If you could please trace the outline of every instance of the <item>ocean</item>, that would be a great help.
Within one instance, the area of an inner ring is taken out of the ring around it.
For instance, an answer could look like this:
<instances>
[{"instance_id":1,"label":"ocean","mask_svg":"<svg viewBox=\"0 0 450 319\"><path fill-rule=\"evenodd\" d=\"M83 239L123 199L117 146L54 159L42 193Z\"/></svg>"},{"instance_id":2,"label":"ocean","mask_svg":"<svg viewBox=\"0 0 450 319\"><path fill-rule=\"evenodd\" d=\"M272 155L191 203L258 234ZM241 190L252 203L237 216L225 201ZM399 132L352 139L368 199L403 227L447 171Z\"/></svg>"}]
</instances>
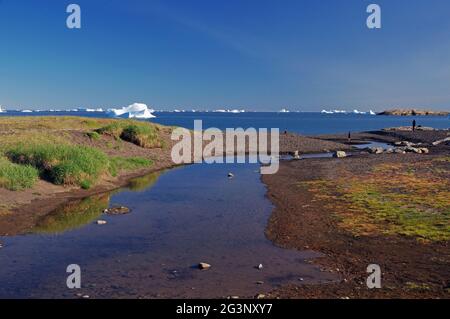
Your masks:
<instances>
[{"instance_id":1,"label":"ocean","mask_svg":"<svg viewBox=\"0 0 450 319\"><path fill-rule=\"evenodd\" d=\"M221 129L242 127L247 128L252 127L257 128L279 128L281 132L285 131L294 132L306 135L340 133L378 130L383 128L401 126L410 126L415 118L417 125L427 126L439 129L450 129L450 118L441 116L414 117L410 116L381 116L358 114L327 114L307 112L275 113L277 112L251 112L232 114L234 113L202 112L154 112L156 117L147 121L165 125L185 127L191 129L194 127L194 120L202 120L204 129L213 127ZM0 113L0 116L77 116L106 118L108 115L102 112L88 112L84 111L72 112L39 112L25 113L13 111L9 111L6 113Z\"/></svg>"}]
</instances>

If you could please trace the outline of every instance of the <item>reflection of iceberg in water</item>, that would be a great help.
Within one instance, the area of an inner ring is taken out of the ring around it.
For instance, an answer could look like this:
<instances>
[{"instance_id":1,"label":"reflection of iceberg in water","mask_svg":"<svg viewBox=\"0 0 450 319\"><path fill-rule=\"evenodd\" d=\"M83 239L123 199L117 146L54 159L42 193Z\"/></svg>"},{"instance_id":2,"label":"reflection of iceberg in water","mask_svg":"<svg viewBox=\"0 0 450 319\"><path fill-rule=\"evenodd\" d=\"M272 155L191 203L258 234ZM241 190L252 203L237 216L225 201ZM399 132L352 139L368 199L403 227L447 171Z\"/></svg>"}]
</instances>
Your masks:
<instances>
[{"instance_id":1,"label":"reflection of iceberg in water","mask_svg":"<svg viewBox=\"0 0 450 319\"><path fill-rule=\"evenodd\" d=\"M69 203L49 214L39 219L32 231L33 233L46 234L57 234L74 229L79 228L96 220L109 205L110 194L101 194L103 195L92 196L79 201L74 201Z\"/></svg>"}]
</instances>

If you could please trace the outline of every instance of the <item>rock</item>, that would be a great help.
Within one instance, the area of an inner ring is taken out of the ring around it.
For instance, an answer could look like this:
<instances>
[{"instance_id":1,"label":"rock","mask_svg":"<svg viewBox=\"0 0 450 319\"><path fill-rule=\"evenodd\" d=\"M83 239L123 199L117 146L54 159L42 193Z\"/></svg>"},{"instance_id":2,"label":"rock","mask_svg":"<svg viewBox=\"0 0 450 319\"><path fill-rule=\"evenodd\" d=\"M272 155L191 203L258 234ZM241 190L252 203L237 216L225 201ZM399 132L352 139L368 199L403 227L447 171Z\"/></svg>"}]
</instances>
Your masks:
<instances>
[{"instance_id":1,"label":"rock","mask_svg":"<svg viewBox=\"0 0 450 319\"><path fill-rule=\"evenodd\" d=\"M301 158L298 150L297 149L294 153L293 158L296 160L300 160Z\"/></svg>"},{"instance_id":2,"label":"rock","mask_svg":"<svg viewBox=\"0 0 450 319\"><path fill-rule=\"evenodd\" d=\"M104 213L110 215L121 215L130 213L132 211L128 208L123 206L116 206L118 207L114 207L107 209L104 210Z\"/></svg>"},{"instance_id":3,"label":"rock","mask_svg":"<svg viewBox=\"0 0 450 319\"><path fill-rule=\"evenodd\" d=\"M304 278L299 278L299 281L303 282L304 280Z\"/></svg>"},{"instance_id":4,"label":"rock","mask_svg":"<svg viewBox=\"0 0 450 319\"><path fill-rule=\"evenodd\" d=\"M83 295L82 298L84 299L88 299L91 297L88 295Z\"/></svg>"},{"instance_id":5,"label":"rock","mask_svg":"<svg viewBox=\"0 0 450 319\"><path fill-rule=\"evenodd\" d=\"M347 157L347 155L345 151L336 151L335 153L334 151L333 157L338 158L343 158Z\"/></svg>"},{"instance_id":6,"label":"rock","mask_svg":"<svg viewBox=\"0 0 450 319\"><path fill-rule=\"evenodd\" d=\"M374 154L380 154L384 152L384 149L380 147L373 147L369 148L369 153Z\"/></svg>"},{"instance_id":7,"label":"rock","mask_svg":"<svg viewBox=\"0 0 450 319\"><path fill-rule=\"evenodd\" d=\"M432 145L435 146L445 143L450 142L450 137L447 137L447 138L433 142Z\"/></svg>"},{"instance_id":8,"label":"rock","mask_svg":"<svg viewBox=\"0 0 450 319\"><path fill-rule=\"evenodd\" d=\"M229 174L228 172L228 177L231 178L235 177L234 176L234 174L230 172Z\"/></svg>"},{"instance_id":9,"label":"rock","mask_svg":"<svg viewBox=\"0 0 450 319\"><path fill-rule=\"evenodd\" d=\"M256 284L261 285L265 284L264 283L263 281L257 281Z\"/></svg>"},{"instance_id":10,"label":"rock","mask_svg":"<svg viewBox=\"0 0 450 319\"><path fill-rule=\"evenodd\" d=\"M406 147L404 150L407 152L415 153L420 154L422 153L422 150L421 149L410 146Z\"/></svg>"},{"instance_id":11,"label":"rock","mask_svg":"<svg viewBox=\"0 0 450 319\"><path fill-rule=\"evenodd\" d=\"M406 151L400 148L396 148L395 150L394 148L394 153L399 154L406 154Z\"/></svg>"},{"instance_id":12,"label":"rock","mask_svg":"<svg viewBox=\"0 0 450 319\"><path fill-rule=\"evenodd\" d=\"M386 150L387 155L388 154L390 154L394 153L394 149L392 148L390 148Z\"/></svg>"},{"instance_id":13,"label":"rock","mask_svg":"<svg viewBox=\"0 0 450 319\"><path fill-rule=\"evenodd\" d=\"M0 243L0 249L4 247L2 243Z\"/></svg>"},{"instance_id":14,"label":"rock","mask_svg":"<svg viewBox=\"0 0 450 319\"><path fill-rule=\"evenodd\" d=\"M257 296L256 294L256 299L264 299L266 296L263 294L258 294Z\"/></svg>"},{"instance_id":15,"label":"rock","mask_svg":"<svg viewBox=\"0 0 450 319\"><path fill-rule=\"evenodd\" d=\"M424 154L429 154L429 149L427 148L420 148L421 153Z\"/></svg>"},{"instance_id":16,"label":"rock","mask_svg":"<svg viewBox=\"0 0 450 319\"><path fill-rule=\"evenodd\" d=\"M264 269L263 268L263 265L261 264L259 264L256 268L260 270Z\"/></svg>"},{"instance_id":17,"label":"rock","mask_svg":"<svg viewBox=\"0 0 450 319\"><path fill-rule=\"evenodd\" d=\"M103 225L107 224L107 221L103 220L99 220L95 223L98 225Z\"/></svg>"},{"instance_id":18,"label":"rock","mask_svg":"<svg viewBox=\"0 0 450 319\"><path fill-rule=\"evenodd\" d=\"M210 264L201 262L200 264L199 262L198 268L202 270L207 270L211 268L211 265Z\"/></svg>"}]
</instances>

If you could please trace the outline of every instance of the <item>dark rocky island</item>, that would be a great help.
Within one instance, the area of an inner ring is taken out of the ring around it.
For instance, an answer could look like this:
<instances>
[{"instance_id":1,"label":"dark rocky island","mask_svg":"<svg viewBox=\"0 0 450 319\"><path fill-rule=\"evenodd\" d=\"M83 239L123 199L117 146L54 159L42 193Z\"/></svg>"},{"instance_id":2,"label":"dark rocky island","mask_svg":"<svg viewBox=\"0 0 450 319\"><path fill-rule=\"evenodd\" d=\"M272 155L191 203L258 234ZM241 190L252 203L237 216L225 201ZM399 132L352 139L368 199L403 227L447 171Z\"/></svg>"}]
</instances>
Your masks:
<instances>
[{"instance_id":1,"label":"dark rocky island","mask_svg":"<svg viewBox=\"0 0 450 319\"><path fill-rule=\"evenodd\" d=\"M408 109L393 109L391 110L387 110L377 114L378 115L402 116L449 116L450 112L446 111L434 111L430 110Z\"/></svg>"}]
</instances>

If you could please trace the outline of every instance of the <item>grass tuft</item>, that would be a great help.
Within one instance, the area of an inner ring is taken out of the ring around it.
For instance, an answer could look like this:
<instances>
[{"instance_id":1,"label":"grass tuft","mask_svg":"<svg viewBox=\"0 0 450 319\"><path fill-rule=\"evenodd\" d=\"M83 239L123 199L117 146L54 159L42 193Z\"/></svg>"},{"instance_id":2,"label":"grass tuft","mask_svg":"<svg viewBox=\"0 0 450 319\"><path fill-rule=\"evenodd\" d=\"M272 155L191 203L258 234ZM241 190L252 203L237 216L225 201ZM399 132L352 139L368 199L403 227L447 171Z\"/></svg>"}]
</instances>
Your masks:
<instances>
[{"instance_id":1,"label":"grass tuft","mask_svg":"<svg viewBox=\"0 0 450 319\"><path fill-rule=\"evenodd\" d=\"M7 151L6 154L9 159L17 164L30 165L39 170L41 177L57 185L77 185L88 189L102 174L107 172L110 164L108 157L102 152L92 148L81 146L44 144L32 144L30 145L19 145Z\"/></svg>"},{"instance_id":2,"label":"grass tuft","mask_svg":"<svg viewBox=\"0 0 450 319\"><path fill-rule=\"evenodd\" d=\"M15 191L29 188L33 187L38 179L39 175L38 170L33 167L29 165L19 165L12 163L5 158L1 157L0 160L0 187Z\"/></svg>"}]
</instances>

